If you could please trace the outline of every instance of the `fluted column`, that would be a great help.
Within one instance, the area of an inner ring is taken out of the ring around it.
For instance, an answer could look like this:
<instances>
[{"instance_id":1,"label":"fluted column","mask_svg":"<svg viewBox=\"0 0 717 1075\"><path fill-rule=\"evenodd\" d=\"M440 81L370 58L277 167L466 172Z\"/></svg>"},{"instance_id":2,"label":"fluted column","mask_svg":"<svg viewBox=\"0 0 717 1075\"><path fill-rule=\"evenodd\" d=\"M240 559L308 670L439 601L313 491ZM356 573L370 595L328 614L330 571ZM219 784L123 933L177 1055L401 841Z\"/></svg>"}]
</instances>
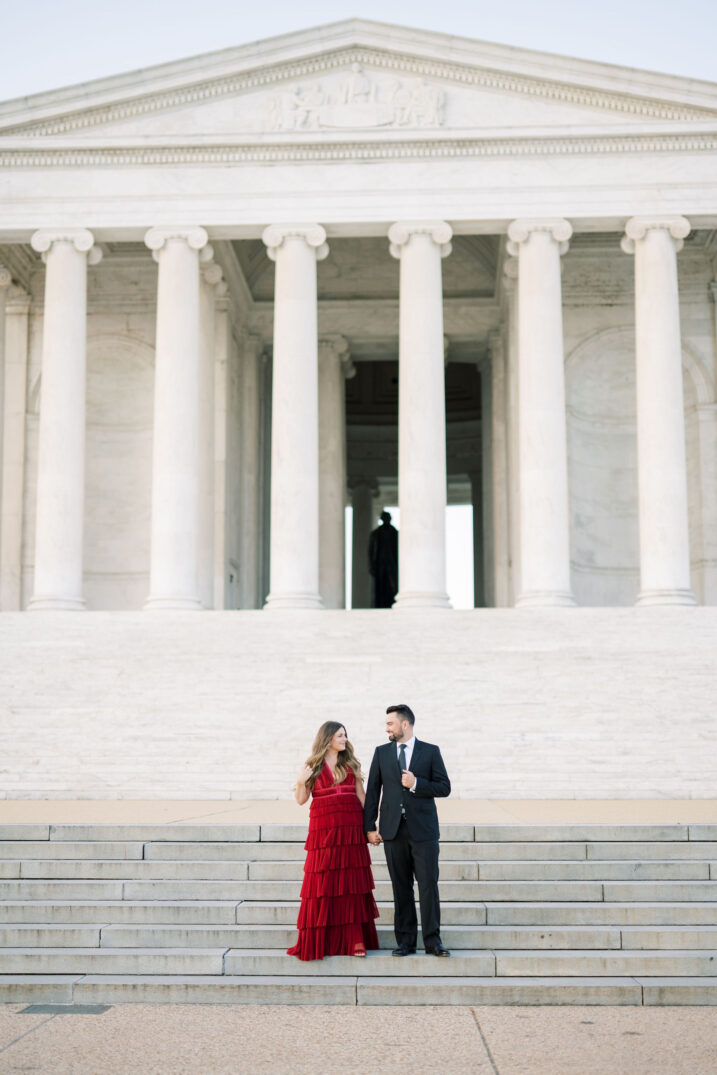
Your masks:
<instances>
[{"instance_id":1,"label":"fluted column","mask_svg":"<svg viewBox=\"0 0 717 1075\"><path fill-rule=\"evenodd\" d=\"M351 605L352 609L365 609L373 607L373 583L369 567L369 545L371 533L377 522L374 509L374 501L379 491L378 483L372 478L357 477L350 482L352 505L352 576Z\"/></svg>"},{"instance_id":2,"label":"fluted column","mask_svg":"<svg viewBox=\"0 0 717 1075\"><path fill-rule=\"evenodd\" d=\"M240 489L240 546L239 569L242 608L258 608L261 600L259 571L260 557L260 489L261 467L260 444L261 393L263 340L255 334L245 334L242 343L242 352L240 433L241 441L240 454L241 466Z\"/></svg>"},{"instance_id":3,"label":"fluted column","mask_svg":"<svg viewBox=\"0 0 717 1075\"><path fill-rule=\"evenodd\" d=\"M325 230L319 225L273 225L264 230L263 237L269 256L276 264L274 307L271 475L270 591L266 608L322 608L319 590L319 468L317 298L316 262L328 255Z\"/></svg>"},{"instance_id":4,"label":"fluted column","mask_svg":"<svg viewBox=\"0 0 717 1075\"><path fill-rule=\"evenodd\" d=\"M203 228L152 228L144 238L159 265L157 303L150 581L150 590L146 609L201 609L198 566L201 471L200 432L201 423L200 284L199 252L207 243L207 234Z\"/></svg>"},{"instance_id":5,"label":"fluted column","mask_svg":"<svg viewBox=\"0 0 717 1075\"><path fill-rule=\"evenodd\" d=\"M355 369L351 361L346 339L338 334L319 339L319 503L320 595L325 608L345 608L345 536L346 466L345 380L355 375Z\"/></svg>"},{"instance_id":6,"label":"fluted column","mask_svg":"<svg viewBox=\"0 0 717 1075\"><path fill-rule=\"evenodd\" d=\"M678 280L676 256L691 228L684 216L660 217L632 217L627 223L622 249L635 255L635 302L638 480L641 588L637 604L695 604L690 582L686 459Z\"/></svg>"},{"instance_id":7,"label":"fluted column","mask_svg":"<svg viewBox=\"0 0 717 1075\"><path fill-rule=\"evenodd\" d=\"M205 608L214 608L214 584L215 462L215 309L218 292L224 285L221 267L213 261L213 248L208 244L200 252L201 283L200 288L200 388L199 441L200 463L200 499L198 542L198 575L200 600Z\"/></svg>"},{"instance_id":8,"label":"fluted column","mask_svg":"<svg viewBox=\"0 0 717 1075\"><path fill-rule=\"evenodd\" d=\"M87 266L98 262L102 256L90 231L78 227L59 230L40 230L31 237L32 248L42 254L46 268L42 356L42 378L38 452L34 585L29 609L80 610L86 606L82 594L85 460Z\"/></svg>"},{"instance_id":9,"label":"fluted column","mask_svg":"<svg viewBox=\"0 0 717 1075\"><path fill-rule=\"evenodd\" d=\"M567 250L572 228L568 221L560 219L543 220L517 220L510 225L508 251L518 257L518 316L519 356L518 369L520 404L519 431L521 589L516 605L563 606L576 604L571 592L570 572L567 444L560 257Z\"/></svg>"},{"instance_id":10,"label":"fluted column","mask_svg":"<svg viewBox=\"0 0 717 1075\"><path fill-rule=\"evenodd\" d=\"M441 259L450 253L451 228L446 222L394 223L388 233L392 255L400 259L399 390L399 497L400 519L399 554L399 591L395 607L450 607L446 589L446 565L445 534L447 497L443 309Z\"/></svg>"}]
</instances>

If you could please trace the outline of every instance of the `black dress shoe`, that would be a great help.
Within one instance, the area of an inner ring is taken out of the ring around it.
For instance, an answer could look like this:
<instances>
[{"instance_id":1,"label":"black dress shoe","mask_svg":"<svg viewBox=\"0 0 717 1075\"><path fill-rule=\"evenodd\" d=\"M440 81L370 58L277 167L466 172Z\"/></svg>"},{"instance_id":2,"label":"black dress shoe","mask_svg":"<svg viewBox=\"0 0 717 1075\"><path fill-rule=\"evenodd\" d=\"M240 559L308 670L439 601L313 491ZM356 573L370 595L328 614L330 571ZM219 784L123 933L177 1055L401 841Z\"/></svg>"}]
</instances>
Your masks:
<instances>
[{"instance_id":1,"label":"black dress shoe","mask_svg":"<svg viewBox=\"0 0 717 1075\"><path fill-rule=\"evenodd\" d=\"M401 957L411 955L416 953L416 948L405 944L402 944L392 951L392 955Z\"/></svg>"},{"instance_id":2,"label":"black dress shoe","mask_svg":"<svg viewBox=\"0 0 717 1075\"><path fill-rule=\"evenodd\" d=\"M451 954L449 950L445 948L441 942L425 950L427 955L430 955L442 957L449 957Z\"/></svg>"}]
</instances>

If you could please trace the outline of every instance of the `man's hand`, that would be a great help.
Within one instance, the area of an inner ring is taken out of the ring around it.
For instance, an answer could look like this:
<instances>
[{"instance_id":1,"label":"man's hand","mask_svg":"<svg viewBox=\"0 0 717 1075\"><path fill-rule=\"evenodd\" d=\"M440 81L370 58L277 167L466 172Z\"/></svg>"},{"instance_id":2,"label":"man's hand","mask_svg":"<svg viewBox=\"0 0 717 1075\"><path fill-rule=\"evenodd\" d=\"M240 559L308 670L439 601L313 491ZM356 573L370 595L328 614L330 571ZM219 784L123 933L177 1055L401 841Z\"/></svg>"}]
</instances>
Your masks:
<instances>
[{"instance_id":1,"label":"man's hand","mask_svg":"<svg viewBox=\"0 0 717 1075\"><path fill-rule=\"evenodd\" d=\"M409 770L403 770L401 780L403 787L404 787L409 789L413 787L416 781L416 776Z\"/></svg>"},{"instance_id":2,"label":"man's hand","mask_svg":"<svg viewBox=\"0 0 717 1075\"><path fill-rule=\"evenodd\" d=\"M381 838L378 830L376 830L367 833L368 842L374 846L379 846L382 842L382 838Z\"/></svg>"}]
</instances>

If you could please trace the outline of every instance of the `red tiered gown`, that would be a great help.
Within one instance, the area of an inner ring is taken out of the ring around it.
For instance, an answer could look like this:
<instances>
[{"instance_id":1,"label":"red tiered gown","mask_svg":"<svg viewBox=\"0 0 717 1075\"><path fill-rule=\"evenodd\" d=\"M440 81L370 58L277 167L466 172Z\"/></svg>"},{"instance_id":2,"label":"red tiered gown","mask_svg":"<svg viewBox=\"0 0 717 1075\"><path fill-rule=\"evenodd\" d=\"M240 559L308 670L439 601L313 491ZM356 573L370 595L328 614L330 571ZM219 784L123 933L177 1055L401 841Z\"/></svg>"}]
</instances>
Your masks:
<instances>
[{"instance_id":1,"label":"red tiered gown","mask_svg":"<svg viewBox=\"0 0 717 1075\"><path fill-rule=\"evenodd\" d=\"M299 932L298 943L287 952L307 961L334 955L355 955L357 950L379 949L375 921L379 914L373 895L374 884L368 847L363 827L363 809L356 793L355 773L350 769L341 784L333 784L334 776L326 763L313 787L301 899L297 925Z\"/></svg>"}]
</instances>

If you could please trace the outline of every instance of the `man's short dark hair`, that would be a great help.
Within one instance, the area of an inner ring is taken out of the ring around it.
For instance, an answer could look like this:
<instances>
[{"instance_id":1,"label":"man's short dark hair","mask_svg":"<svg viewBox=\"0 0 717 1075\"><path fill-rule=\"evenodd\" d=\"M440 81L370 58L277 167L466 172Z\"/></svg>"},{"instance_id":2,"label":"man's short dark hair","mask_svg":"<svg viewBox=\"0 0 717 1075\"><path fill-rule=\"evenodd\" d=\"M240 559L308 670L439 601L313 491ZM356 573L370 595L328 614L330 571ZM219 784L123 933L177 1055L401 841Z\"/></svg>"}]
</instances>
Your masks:
<instances>
[{"instance_id":1,"label":"man's short dark hair","mask_svg":"<svg viewBox=\"0 0 717 1075\"><path fill-rule=\"evenodd\" d=\"M386 714L395 713L399 716L399 719L408 721L413 726L415 723L415 717L410 707L404 704L389 706L386 711Z\"/></svg>"}]
</instances>

